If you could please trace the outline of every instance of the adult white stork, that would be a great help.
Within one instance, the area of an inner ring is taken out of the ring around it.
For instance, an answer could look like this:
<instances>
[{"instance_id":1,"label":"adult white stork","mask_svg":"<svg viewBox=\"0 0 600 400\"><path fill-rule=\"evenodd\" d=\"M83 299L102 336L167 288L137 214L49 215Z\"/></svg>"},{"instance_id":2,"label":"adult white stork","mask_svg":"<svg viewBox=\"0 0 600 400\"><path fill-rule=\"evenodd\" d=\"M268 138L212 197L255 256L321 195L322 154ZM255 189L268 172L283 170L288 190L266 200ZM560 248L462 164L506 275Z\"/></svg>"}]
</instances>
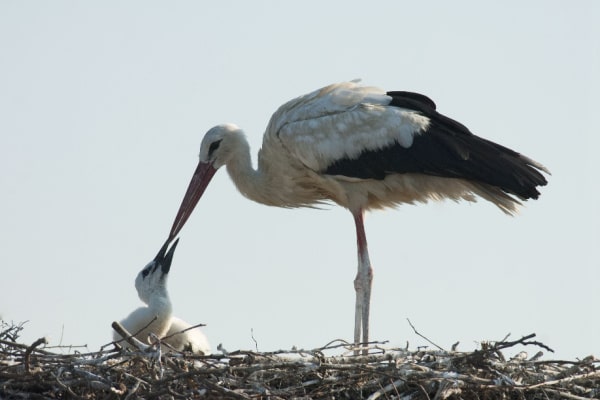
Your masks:
<instances>
[{"instance_id":1,"label":"adult white stork","mask_svg":"<svg viewBox=\"0 0 600 400\"><path fill-rule=\"evenodd\" d=\"M358 254L358 272L354 282L356 297L354 341L359 342L369 342L369 313L372 273L363 221L364 211L411 203L445 199L475 201L477 195L495 204L507 214L515 213L520 201L539 197L537 186L546 185L547 181L540 171L548 172L544 166L510 149L474 135L464 125L437 112L435 103L425 95L401 91L386 91L352 82L345 82L328 86L287 102L274 113L267 127L258 156L258 169L252 167L249 145L242 130L234 124L223 124L208 130L201 143L199 161L172 227L169 240L176 236L187 220L216 171L224 165L240 193L251 199L267 205L290 208L299 207L313 207L327 201L332 201L348 209L355 220Z\"/></svg>"}]
</instances>

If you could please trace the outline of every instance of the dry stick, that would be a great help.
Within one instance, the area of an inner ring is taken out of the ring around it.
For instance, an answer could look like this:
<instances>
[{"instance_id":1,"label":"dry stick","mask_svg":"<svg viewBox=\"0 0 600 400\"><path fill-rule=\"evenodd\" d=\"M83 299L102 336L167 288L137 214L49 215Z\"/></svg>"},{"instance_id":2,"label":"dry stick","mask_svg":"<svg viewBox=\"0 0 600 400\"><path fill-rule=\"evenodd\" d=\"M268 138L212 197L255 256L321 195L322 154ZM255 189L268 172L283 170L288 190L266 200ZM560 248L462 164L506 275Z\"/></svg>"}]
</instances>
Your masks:
<instances>
[{"instance_id":1,"label":"dry stick","mask_svg":"<svg viewBox=\"0 0 600 400\"><path fill-rule=\"evenodd\" d=\"M421 383L417 383L417 386L419 389L423 394L426 398L426 399L431 400L431 399L427 391L424 386Z\"/></svg>"},{"instance_id":2,"label":"dry stick","mask_svg":"<svg viewBox=\"0 0 600 400\"><path fill-rule=\"evenodd\" d=\"M334 339L326 344L317 350L323 350L349 346L353 345L347 341L343 339ZM335 345L333 344L337 342L339 342L340 343Z\"/></svg>"},{"instance_id":3,"label":"dry stick","mask_svg":"<svg viewBox=\"0 0 600 400\"><path fill-rule=\"evenodd\" d=\"M600 371L593 371L595 372L586 373L567 377L555 380L542 382L537 384L527 386L526 388L529 389L546 386L556 385L560 385L564 383L576 380L598 377L600 378Z\"/></svg>"},{"instance_id":4,"label":"dry stick","mask_svg":"<svg viewBox=\"0 0 600 400\"><path fill-rule=\"evenodd\" d=\"M258 351L258 344L254 336L253 330L251 327L251 337L255 344L255 347L257 353Z\"/></svg>"},{"instance_id":5,"label":"dry stick","mask_svg":"<svg viewBox=\"0 0 600 400\"><path fill-rule=\"evenodd\" d=\"M115 322L111 325L116 331L114 323L117 323L119 327L120 326L123 331L127 333L128 337L134 337L147 328L154 322L159 318L156 314L145 326L141 327L138 331L131 334L119 323ZM118 343L124 340L126 340L126 338L122 333L117 331L123 338L123 339L116 341L111 342L113 343Z\"/></svg>"},{"instance_id":6,"label":"dry stick","mask_svg":"<svg viewBox=\"0 0 600 400\"><path fill-rule=\"evenodd\" d=\"M78 358L72 358L72 363L76 365L97 365L95 366L101 365L108 360L116 358L121 355L117 352L112 352L105 356L89 359L85 358L86 355L82 355ZM100 352L98 353L105 354Z\"/></svg>"},{"instance_id":7,"label":"dry stick","mask_svg":"<svg viewBox=\"0 0 600 400\"><path fill-rule=\"evenodd\" d=\"M31 345L26 349L24 357L24 364L26 373L30 373L30 356L33 350L37 347L42 344L47 344L47 338L43 337L38 339Z\"/></svg>"},{"instance_id":8,"label":"dry stick","mask_svg":"<svg viewBox=\"0 0 600 400\"><path fill-rule=\"evenodd\" d=\"M77 368L73 368L73 370L74 374L79 375L86 379L87 381L91 381L95 380L107 385L108 386L110 386L111 382L105 378L94 373Z\"/></svg>"},{"instance_id":9,"label":"dry stick","mask_svg":"<svg viewBox=\"0 0 600 400\"><path fill-rule=\"evenodd\" d=\"M503 341L497 344L493 347L497 350L513 346L517 344L528 345L535 345L543 348L551 352L555 351L543 343L536 341L526 341L536 336L536 334L534 333L525 336L518 340L509 342Z\"/></svg>"},{"instance_id":10,"label":"dry stick","mask_svg":"<svg viewBox=\"0 0 600 400\"><path fill-rule=\"evenodd\" d=\"M200 327L206 326L206 324L199 323L199 324L194 325L184 329L180 331L175 332L167 336L165 336L160 340L164 341L172 337L177 335L182 334L190 330Z\"/></svg>"},{"instance_id":11,"label":"dry stick","mask_svg":"<svg viewBox=\"0 0 600 400\"><path fill-rule=\"evenodd\" d=\"M9 346L19 349L23 350L27 350L30 346L14 342L4 340L0 339L0 345ZM44 355L54 356L57 355L53 353L42 349L33 349L38 353Z\"/></svg>"},{"instance_id":12,"label":"dry stick","mask_svg":"<svg viewBox=\"0 0 600 400\"><path fill-rule=\"evenodd\" d=\"M397 394L398 392L398 387L403 386L407 383L404 379L398 379L370 395L367 400L375 400L379 398L380 396L385 394L393 390L395 390Z\"/></svg>"},{"instance_id":13,"label":"dry stick","mask_svg":"<svg viewBox=\"0 0 600 400\"><path fill-rule=\"evenodd\" d=\"M279 350L267 352L258 352L246 350L227 351L221 344L216 348L223 353L223 355L215 354L211 354L210 359L221 359L239 356L253 356L268 357L283 354L301 354L299 355L309 354L320 359L324 350L328 350L343 347L350 347L354 345L341 339L336 339L319 348L310 350L301 349L283 350ZM371 342L366 342L370 345L376 344L384 345L388 343L388 341L373 341ZM342 344L333 345L331 344L339 341Z\"/></svg>"},{"instance_id":14,"label":"dry stick","mask_svg":"<svg viewBox=\"0 0 600 400\"><path fill-rule=\"evenodd\" d=\"M504 340L510 335L505 336L505 337L501 342L497 342L493 345L488 348L473 351L473 352L454 358L453 362L457 362L463 360L481 358L487 354L496 353L501 355L500 350L511 347L517 344L528 345L535 345L543 348L551 352L555 352L551 348L540 342L536 341L527 341L537 335L533 333L528 335L524 336L520 339L513 341L508 342Z\"/></svg>"},{"instance_id":15,"label":"dry stick","mask_svg":"<svg viewBox=\"0 0 600 400\"><path fill-rule=\"evenodd\" d=\"M354 343L350 343L343 339L336 339L329 342L325 345L319 348L312 350L304 350L300 351L309 353L314 352L319 352L321 355L325 350L329 350L339 348L344 348L348 351L352 351L355 345ZM386 340L384 341L372 341L361 343L362 347L363 346L384 345L390 342ZM333 343L340 342L337 344ZM288 350L284 352L289 352Z\"/></svg>"},{"instance_id":16,"label":"dry stick","mask_svg":"<svg viewBox=\"0 0 600 400\"><path fill-rule=\"evenodd\" d=\"M123 340L127 341L130 345L138 350L142 351L146 351L150 346L143 343L136 338L132 335L118 322L114 321L111 326L118 333L124 338Z\"/></svg>"},{"instance_id":17,"label":"dry stick","mask_svg":"<svg viewBox=\"0 0 600 400\"><path fill-rule=\"evenodd\" d=\"M251 399L252 397L242 392L235 391L227 388L220 385L207 380L205 383L205 385L214 391L219 393L220 394L224 394L228 396L229 397L234 397L234 398L246 400L247 399Z\"/></svg>"},{"instance_id":18,"label":"dry stick","mask_svg":"<svg viewBox=\"0 0 600 400\"><path fill-rule=\"evenodd\" d=\"M58 384L73 398L78 399L82 399L82 397L78 395L73 391L71 387L64 383L60 380L60 376L62 373L61 369L60 371L59 369L58 374L51 373L51 374L55 379Z\"/></svg>"},{"instance_id":19,"label":"dry stick","mask_svg":"<svg viewBox=\"0 0 600 400\"><path fill-rule=\"evenodd\" d=\"M560 398L575 400L587 400L588 398L575 395L562 391L560 391L556 389L548 388L544 388L544 391L547 391L557 395L561 397L558 398Z\"/></svg>"},{"instance_id":20,"label":"dry stick","mask_svg":"<svg viewBox=\"0 0 600 400\"><path fill-rule=\"evenodd\" d=\"M409 318L407 318L407 320L409 324L415 333L416 334L421 337L427 341L431 344L438 348L440 350L445 351L447 351L417 331L413 324L411 322Z\"/></svg>"},{"instance_id":21,"label":"dry stick","mask_svg":"<svg viewBox=\"0 0 600 400\"><path fill-rule=\"evenodd\" d=\"M132 389L130 391L128 388L128 392L130 392L126 395L124 400L129 400L129 398L133 396L136 393L140 386L141 380L137 379Z\"/></svg>"}]
</instances>

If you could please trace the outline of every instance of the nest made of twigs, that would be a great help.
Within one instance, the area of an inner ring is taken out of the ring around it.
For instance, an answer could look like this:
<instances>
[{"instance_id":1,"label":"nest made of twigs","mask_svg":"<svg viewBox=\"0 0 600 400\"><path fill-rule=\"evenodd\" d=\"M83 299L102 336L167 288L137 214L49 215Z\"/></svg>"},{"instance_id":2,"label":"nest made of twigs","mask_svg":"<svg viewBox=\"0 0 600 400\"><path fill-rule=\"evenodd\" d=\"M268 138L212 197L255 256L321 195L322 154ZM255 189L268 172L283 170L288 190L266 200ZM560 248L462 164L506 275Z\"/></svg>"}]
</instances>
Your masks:
<instances>
[{"instance_id":1,"label":"nest made of twigs","mask_svg":"<svg viewBox=\"0 0 600 400\"><path fill-rule=\"evenodd\" d=\"M530 346L550 350L543 344L532 340L535 334L513 341L483 342L480 349L470 352L423 349L412 351L405 348L386 348L384 343L374 342L362 347L368 354L355 355L355 347L339 339L321 348L309 350L294 349L270 352L238 351L228 352L221 347L218 354L202 356L176 352L162 352L160 342L138 351L124 350L113 342L94 352L63 354L43 349L44 338L28 345L16 342L23 325L0 323L0 399L45 399L68 398L81 399L134 398L271 399L540 399L579 399L600 398L600 361L592 356L576 361L544 361L541 350L531 358L524 351L509 359L504 358L503 351L516 346Z\"/></svg>"}]
</instances>

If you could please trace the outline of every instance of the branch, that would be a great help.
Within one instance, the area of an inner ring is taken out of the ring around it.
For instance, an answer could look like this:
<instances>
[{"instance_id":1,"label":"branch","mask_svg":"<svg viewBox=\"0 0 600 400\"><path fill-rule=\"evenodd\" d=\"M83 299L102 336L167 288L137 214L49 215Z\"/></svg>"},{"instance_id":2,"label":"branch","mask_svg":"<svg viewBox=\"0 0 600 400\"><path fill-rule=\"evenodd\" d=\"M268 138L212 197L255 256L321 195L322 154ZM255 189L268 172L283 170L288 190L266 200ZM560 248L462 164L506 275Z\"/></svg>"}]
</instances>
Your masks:
<instances>
[{"instance_id":1,"label":"branch","mask_svg":"<svg viewBox=\"0 0 600 400\"><path fill-rule=\"evenodd\" d=\"M446 350L444 349L417 331L416 329L411 322L410 319L407 318L407 320L412 329L413 329L414 333L421 337L431 344L438 348L439 350L444 351Z\"/></svg>"},{"instance_id":2,"label":"branch","mask_svg":"<svg viewBox=\"0 0 600 400\"><path fill-rule=\"evenodd\" d=\"M492 347L497 350L502 349L513 346L517 344L528 345L535 345L539 347L543 348L551 352L554 352L554 350L542 343L537 341L527 341L535 336L537 334L534 333L527 335L518 340L508 342L504 340L509 336L497 343Z\"/></svg>"},{"instance_id":3,"label":"branch","mask_svg":"<svg viewBox=\"0 0 600 400\"><path fill-rule=\"evenodd\" d=\"M167 336L164 336L161 340L163 341L172 337L178 335L182 334L190 330L200 327L206 326L206 324L199 323L199 324L194 325L179 331L173 333Z\"/></svg>"},{"instance_id":4,"label":"branch","mask_svg":"<svg viewBox=\"0 0 600 400\"><path fill-rule=\"evenodd\" d=\"M34 349L40 345L44 344L48 344L47 339L44 337L38 339L31 345L26 349L24 357L24 364L26 373L30 373L30 356Z\"/></svg>"},{"instance_id":5,"label":"branch","mask_svg":"<svg viewBox=\"0 0 600 400\"><path fill-rule=\"evenodd\" d=\"M111 326L123 339L133 347L141 351L146 351L150 346L143 343L136 338L132 335L118 322L114 321Z\"/></svg>"}]
</instances>

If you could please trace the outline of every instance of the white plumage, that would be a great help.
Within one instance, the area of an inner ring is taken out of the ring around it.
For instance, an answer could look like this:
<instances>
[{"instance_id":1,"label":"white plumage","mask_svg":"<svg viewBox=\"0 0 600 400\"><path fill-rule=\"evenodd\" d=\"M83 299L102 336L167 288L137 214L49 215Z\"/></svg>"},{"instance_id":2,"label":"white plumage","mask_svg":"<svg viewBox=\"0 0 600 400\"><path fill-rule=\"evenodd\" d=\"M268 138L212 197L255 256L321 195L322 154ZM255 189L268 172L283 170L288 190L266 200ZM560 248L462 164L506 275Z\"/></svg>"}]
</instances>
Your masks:
<instances>
[{"instance_id":1,"label":"white plumage","mask_svg":"<svg viewBox=\"0 0 600 400\"><path fill-rule=\"evenodd\" d=\"M178 243L178 239L165 255L168 242L161 249L155 259L146 265L138 274L135 281L135 286L139 297L146 305L135 310L120 322L125 329L143 343L149 343L148 338L151 333L162 339L164 343L179 351L188 351L205 355L210 354L210 348L207 338L198 327L190 329L192 325L172 315L172 306L167 289L167 281L174 252ZM123 338L115 331L112 338L117 342ZM123 341L122 346L129 347L128 343ZM164 351L169 349L163 346Z\"/></svg>"},{"instance_id":2,"label":"white plumage","mask_svg":"<svg viewBox=\"0 0 600 400\"><path fill-rule=\"evenodd\" d=\"M411 110L389 107L390 99L383 90L371 87L363 87L351 82L327 87L308 96L304 96L285 104L274 113L265 136L265 141L280 141L287 151L312 170L319 171L341 158L357 158L365 150L378 150L397 142L405 148L411 147L414 135L426 129L429 123L427 118Z\"/></svg>"},{"instance_id":3,"label":"white plumage","mask_svg":"<svg viewBox=\"0 0 600 400\"><path fill-rule=\"evenodd\" d=\"M202 354L206 355L210 354L210 346L206 337L199 327L195 327L191 330L192 325L178 317L172 316L171 319L171 324L165 336L169 338L166 340L169 345L179 351L188 351L197 354Z\"/></svg>"},{"instance_id":4,"label":"white plumage","mask_svg":"<svg viewBox=\"0 0 600 400\"><path fill-rule=\"evenodd\" d=\"M356 227L358 256L358 272L354 283L357 295L354 340L367 342L370 295L372 274L362 216L366 210L391 207L401 204L443 199L475 201L478 196L490 201L509 214L514 214L521 200L539 197L536 187L547 183L540 171L548 172L542 165L507 148L474 135L463 125L437 112L435 102L423 95L409 92L389 91L360 85L356 82L345 82L328 86L285 103L272 116L264 135L256 170L252 166L249 145L242 130L234 124L223 124L210 129L203 138L200 148L200 160L175 219L169 238L174 238L183 226L218 168L225 166L231 178L241 193L252 200L268 205L283 207L311 207L331 200L352 212Z\"/></svg>"}]
</instances>

